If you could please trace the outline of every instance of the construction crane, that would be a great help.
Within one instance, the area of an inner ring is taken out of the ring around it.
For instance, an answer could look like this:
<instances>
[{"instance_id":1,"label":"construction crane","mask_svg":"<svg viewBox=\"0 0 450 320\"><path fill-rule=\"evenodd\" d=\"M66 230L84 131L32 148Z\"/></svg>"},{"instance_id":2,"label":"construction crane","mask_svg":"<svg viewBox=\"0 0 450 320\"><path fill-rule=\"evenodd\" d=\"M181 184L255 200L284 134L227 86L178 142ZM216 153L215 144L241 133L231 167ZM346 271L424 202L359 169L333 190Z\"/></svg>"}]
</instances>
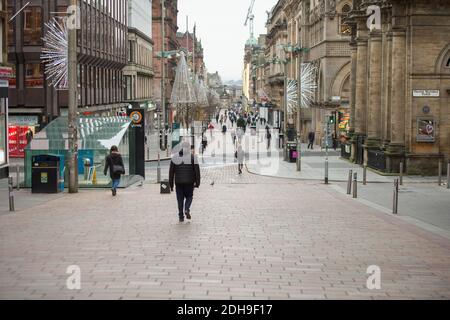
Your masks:
<instances>
[{"instance_id":1,"label":"construction crane","mask_svg":"<svg viewBox=\"0 0 450 320\"><path fill-rule=\"evenodd\" d=\"M254 37L254 17L253 10L255 2L255 0L251 0L251 2L246 19L244 26L247 26L249 23L250 21L250 39L253 39Z\"/></svg>"}]
</instances>

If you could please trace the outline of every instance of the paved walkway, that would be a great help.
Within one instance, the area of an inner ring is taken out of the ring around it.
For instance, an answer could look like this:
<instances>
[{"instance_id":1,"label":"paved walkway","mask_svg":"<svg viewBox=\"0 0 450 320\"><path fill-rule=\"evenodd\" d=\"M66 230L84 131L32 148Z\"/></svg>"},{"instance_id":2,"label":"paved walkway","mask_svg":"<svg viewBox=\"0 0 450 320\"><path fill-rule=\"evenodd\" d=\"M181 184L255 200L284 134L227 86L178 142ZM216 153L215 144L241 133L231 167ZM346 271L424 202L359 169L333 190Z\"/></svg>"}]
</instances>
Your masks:
<instances>
[{"instance_id":1,"label":"paved walkway","mask_svg":"<svg viewBox=\"0 0 450 320\"><path fill-rule=\"evenodd\" d=\"M450 240L398 216L387 214L375 206L352 199L341 192L339 183L326 186L320 181L264 177L246 172L241 177L236 174L232 148L223 155L213 142L202 166L203 184L195 193L192 224L178 224L175 195L159 195L159 185L152 184L120 190L117 198L112 198L107 190L83 190L77 195L33 196L25 189L16 195L27 203L12 214L0 210L0 299L450 299ZM68 290L66 283L68 278L67 269L71 264L81 268L81 290ZM368 267L374 265L381 269L381 290L367 289Z\"/></svg>"},{"instance_id":2,"label":"paved walkway","mask_svg":"<svg viewBox=\"0 0 450 320\"><path fill-rule=\"evenodd\" d=\"M435 299L450 298L450 241L427 232L397 218L368 207L318 183L268 178L247 174L237 178L232 166L222 169L204 169L204 184L196 194L193 210L193 224L177 224L176 203L173 195L161 196L157 185L146 185L122 191L113 200L108 192L92 190L71 196L67 194L16 213L0 215L0 299L67 299L324 299L380 299L413 298ZM77 264L81 269L81 291L71 291L66 288L66 268ZM380 266L382 273L382 290L367 290L367 268L371 265Z\"/></svg>"}]
</instances>

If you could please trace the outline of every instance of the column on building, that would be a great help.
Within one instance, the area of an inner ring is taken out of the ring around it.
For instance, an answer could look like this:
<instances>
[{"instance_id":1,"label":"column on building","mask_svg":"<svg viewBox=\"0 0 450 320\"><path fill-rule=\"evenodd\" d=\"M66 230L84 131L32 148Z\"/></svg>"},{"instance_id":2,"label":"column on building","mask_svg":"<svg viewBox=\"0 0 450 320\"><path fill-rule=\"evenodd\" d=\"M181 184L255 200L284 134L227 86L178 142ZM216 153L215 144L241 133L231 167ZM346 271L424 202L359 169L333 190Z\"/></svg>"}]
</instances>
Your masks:
<instances>
[{"instance_id":1,"label":"column on building","mask_svg":"<svg viewBox=\"0 0 450 320\"><path fill-rule=\"evenodd\" d=\"M357 47L356 60L357 58L356 75L355 102L355 111L354 124L355 134L353 138L353 147L355 154L355 162L362 164L362 158L360 150L361 150L363 141L367 133L366 119L367 121L367 85L368 81L367 73L368 65L367 60L368 44L367 31L366 18L364 15L356 17L357 25L357 38L356 36Z\"/></svg>"},{"instance_id":2,"label":"column on building","mask_svg":"<svg viewBox=\"0 0 450 320\"><path fill-rule=\"evenodd\" d=\"M390 142L390 133L391 125L390 127L391 118L390 114L391 106L391 94L392 56L391 54L392 50L391 13L389 7L384 7L382 13L383 20L382 29L382 53L383 57L382 68L382 101L381 124L382 149L385 150Z\"/></svg>"},{"instance_id":3,"label":"column on building","mask_svg":"<svg viewBox=\"0 0 450 320\"><path fill-rule=\"evenodd\" d=\"M398 172L399 168L399 163L403 160L405 149L405 114L406 92L406 31L404 25L405 21L404 3L401 1L393 6L393 16L396 23L393 27L392 36L392 71L391 80L392 84L391 91L391 139L388 150L387 168L388 172Z\"/></svg>"},{"instance_id":4,"label":"column on building","mask_svg":"<svg viewBox=\"0 0 450 320\"><path fill-rule=\"evenodd\" d=\"M378 148L381 138L381 101L382 103L381 95L382 73L382 39L380 30L375 30L370 32L369 45L369 54L370 58L369 63L368 98L368 110L367 133L367 137L366 146L369 148Z\"/></svg>"}]
</instances>

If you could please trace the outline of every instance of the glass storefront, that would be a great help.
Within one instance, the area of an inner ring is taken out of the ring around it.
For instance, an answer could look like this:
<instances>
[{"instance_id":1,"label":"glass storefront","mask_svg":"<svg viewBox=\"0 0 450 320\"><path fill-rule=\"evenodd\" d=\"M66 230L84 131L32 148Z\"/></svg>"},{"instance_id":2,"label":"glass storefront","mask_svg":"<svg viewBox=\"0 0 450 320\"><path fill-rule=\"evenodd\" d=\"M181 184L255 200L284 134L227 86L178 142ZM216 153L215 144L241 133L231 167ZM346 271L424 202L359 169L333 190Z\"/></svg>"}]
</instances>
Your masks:
<instances>
[{"instance_id":1,"label":"glass storefront","mask_svg":"<svg viewBox=\"0 0 450 320\"><path fill-rule=\"evenodd\" d=\"M80 117L78 120L79 145L78 156L78 162L79 186L87 188L106 187L111 184L111 180L109 176L104 176L103 171L106 157L109 153L110 148L114 145L118 146L124 161L127 174L129 173L130 154L129 153L129 131L131 120L127 117L112 116L110 117ZM31 160L33 156L40 155L57 155L62 156L66 159L68 147L68 121L67 117L60 117L51 123L42 131L35 135L33 141L25 148L25 183L27 187L31 187ZM133 176L126 176L122 178L124 185L128 185L134 178Z\"/></svg>"}]
</instances>

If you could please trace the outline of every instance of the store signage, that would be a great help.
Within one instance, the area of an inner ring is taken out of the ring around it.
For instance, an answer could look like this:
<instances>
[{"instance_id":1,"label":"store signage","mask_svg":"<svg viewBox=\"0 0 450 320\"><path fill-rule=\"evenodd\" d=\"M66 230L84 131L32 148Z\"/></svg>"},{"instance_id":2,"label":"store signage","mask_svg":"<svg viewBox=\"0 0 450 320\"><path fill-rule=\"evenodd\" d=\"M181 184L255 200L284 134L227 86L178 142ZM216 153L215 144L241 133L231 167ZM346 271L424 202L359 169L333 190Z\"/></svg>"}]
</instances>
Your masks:
<instances>
[{"instance_id":1,"label":"store signage","mask_svg":"<svg viewBox=\"0 0 450 320\"><path fill-rule=\"evenodd\" d=\"M9 123L13 125L22 126L36 126L40 123L38 121L38 116L9 116Z\"/></svg>"},{"instance_id":2,"label":"store signage","mask_svg":"<svg viewBox=\"0 0 450 320\"><path fill-rule=\"evenodd\" d=\"M0 78L12 78L13 76L13 69L10 67L6 67L2 66L1 68L0 66Z\"/></svg>"},{"instance_id":3,"label":"store signage","mask_svg":"<svg viewBox=\"0 0 450 320\"><path fill-rule=\"evenodd\" d=\"M440 90L413 90L413 97L440 97Z\"/></svg>"},{"instance_id":4,"label":"store signage","mask_svg":"<svg viewBox=\"0 0 450 320\"><path fill-rule=\"evenodd\" d=\"M132 121L132 127L135 128L140 128L142 127L143 115L142 111L133 111L130 113L130 117Z\"/></svg>"}]
</instances>

